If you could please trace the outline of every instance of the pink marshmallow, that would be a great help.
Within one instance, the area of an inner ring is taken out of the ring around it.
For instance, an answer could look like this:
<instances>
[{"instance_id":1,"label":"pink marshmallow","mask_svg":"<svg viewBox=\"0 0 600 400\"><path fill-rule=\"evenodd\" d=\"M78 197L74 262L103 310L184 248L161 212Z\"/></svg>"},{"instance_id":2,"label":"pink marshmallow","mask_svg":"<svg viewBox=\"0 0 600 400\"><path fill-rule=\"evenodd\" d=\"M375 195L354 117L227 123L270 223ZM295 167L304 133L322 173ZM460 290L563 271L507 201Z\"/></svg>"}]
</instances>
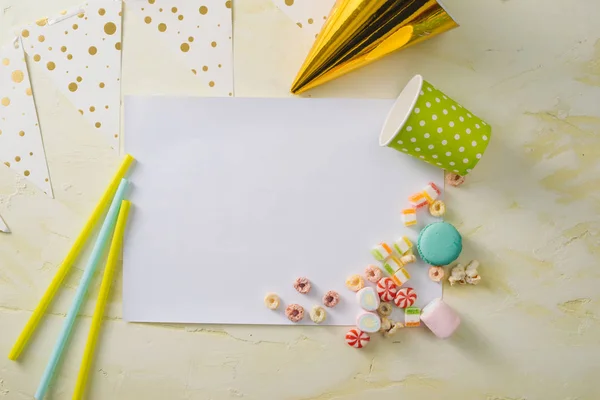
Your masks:
<instances>
[{"instance_id":1,"label":"pink marshmallow","mask_svg":"<svg viewBox=\"0 0 600 400\"><path fill-rule=\"evenodd\" d=\"M421 319L426 326L438 337L444 339L450 337L459 326L460 324L460 318L457 313L440 299L435 299L422 309Z\"/></svg>"}]
</instances>

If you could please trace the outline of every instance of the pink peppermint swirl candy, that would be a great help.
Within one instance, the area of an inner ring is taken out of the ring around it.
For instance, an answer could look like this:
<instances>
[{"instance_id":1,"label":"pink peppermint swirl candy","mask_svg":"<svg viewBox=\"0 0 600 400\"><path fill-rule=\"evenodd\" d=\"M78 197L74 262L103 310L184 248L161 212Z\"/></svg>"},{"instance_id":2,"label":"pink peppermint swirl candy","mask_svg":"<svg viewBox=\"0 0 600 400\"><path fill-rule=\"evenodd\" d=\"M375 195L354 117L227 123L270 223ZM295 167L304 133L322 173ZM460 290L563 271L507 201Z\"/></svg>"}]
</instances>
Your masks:
<instances>
[{"instance_id":1,"label":"pink peppermint swirl candy","mask_svg":"<svg viewBox=\"0 0 600 400\"><path fill-rule=\"evenodd\" d=\"M382 301L394 301L397 291L397 286L391 278L385 277L380 279L377 285L377 292L379 296Z\"/></svg>"},{"instance_id":2,"label":"pink peppermint swirl candy","mask_svg":"<svg viewBox=\"0 0 600 400\"><path fill-rule=\"evenodd\" d=\"M398 308L405 308L410 307L414 304L417 298L417 294L413 289L409 287L405 287L398 290L394 300L394 302Z\"/></svg>"},{"instance_id":3,"label":"pink peppermint swirl candy","mask_svg":"<svg viewBox=\"0 0 600 400\"><path fill-rule=\"evenodd\" d=\"M366 333L356 328L352 328L347 332L346 337L346 341L349 346L356 348L362 348L368 344L370 340L370 336Z\"/></svg>"}]
</instances>

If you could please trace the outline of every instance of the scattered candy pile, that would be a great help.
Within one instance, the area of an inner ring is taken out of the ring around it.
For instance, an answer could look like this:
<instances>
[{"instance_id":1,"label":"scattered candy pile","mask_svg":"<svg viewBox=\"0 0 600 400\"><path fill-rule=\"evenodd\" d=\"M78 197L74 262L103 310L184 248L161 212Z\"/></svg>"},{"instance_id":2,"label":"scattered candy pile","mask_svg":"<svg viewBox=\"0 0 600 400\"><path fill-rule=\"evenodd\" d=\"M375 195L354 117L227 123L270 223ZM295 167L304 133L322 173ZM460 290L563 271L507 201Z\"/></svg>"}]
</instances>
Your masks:
<instances>
[{"instance_id":1,"label":"scattered candy pile","mask_svg":"<svg viewBox=\"0 0 600 400\"><path fill-rule=\"evenodd\" d=\"M417 210L427 206L431 215L435 217L440 217L444 215L446 210L445 204L441 200L437 200L441 193L440 189L435 184L431 182L421 191L409 197L409 201L412 207L402 210L402 219L405 226L412 226L417 224Z\"/></svg>"},{"instance_id":2,"label":"scattered candy pile","mask_svg":"<svg viewBox=\"0 0 600 400\"><path fill-rule=\"evenodd\" d=\"M419 327L422 320L438 337L449 337L460 324L460 319L453 310L439 299L435 299L423 309L423 315L419 308L413 306L419 296L413 287L404 286L411 278L405 266L416 261L413 244L406 236L402 236L391 245L385 242L381 242L372 248L371 253L375 259L380 262L388 276L383 276L383 270L373 265L366 266L364 274L367 281L376 284L375 289L365 285L364 279L359 275L353 275L347 279L346 286L357 294L357 302L362 310L357 319L355 328L350 329L346 336L347 343L352 347L361 348L370 342L370 333L381 332L386 337L392 336L404 327ZM457 259L462 249L462 240L457 230L450 224L439 222L427 226L421 231L417 245L418 252L422 259L430 264L428 275L433 282L441 282L445 274L441 265L446 265ZM409 197L410 208L403 209L401 215L405 226L413 226L417 224L417 210L427 208L432 216L441 217L447 212L444 202L438 199L442 191L433 183L429 183L423 190ZM477 264L471 262L471 279L464 268L452 272L455 280L450 283L467 283L467 278L474 284L480 279L476 272ZM404 322L389 320L395 306L404 310ZM432 263L431 260L444 260L442 264Z\"/></svg>"},{"instance_id":3,"label":"scattered candy pile","mask_svg":"<svg viewBox=\"0 0 600 400\"><path fill-rule=\"evenodd\" d=\"M368 344L370 338L369 333L382 332L387 337L392 336L402 328L419 326L419 320L420 310L413 306L417 298L417 292L412 287L399 287L409 279L403 280L399 286L393 278L402 275L395 271L391 277L383 277L381 269L370 264L364 271L368 281L374 283L374 277L380 277L376 284L375 288L365 285L363 278L359 275L352 275L346 282L347 288L356 292L357 302L362 311L358 316L356 322L356 328L352 328L346 335L347 342L351 347L361 348ZM392 313L394 305L399 308L405 309L405 323L392 321L388 318ZM412 248L412 244L404 237L401 242L406 243L408 248ZM388 256L401 260L390 252ZM379 246L389 247L384 243ZM383 260L385 264L389 260ZM401 266L399 270L405 270Z\"/></svg>"},{"instance_id":4,"label":"scattered candy pile","mask_svg":"<svg viewBox=\"0 0 600 400\"><path fill-rule=\"evenodd\" d=\"M291 304L286 307L285 312L286 317L291 321L295 323L302 321L304 319L305 313L304 307L298 304ZM309 314L310 318L314 323L319 324L325 321L327 316L327 313L325 309L319 305L314 305ZM340 302L340 295L335 291L331 290L326 292L322 299L323 305L329 308L335 307ZM299 277L294 282L293 286L300 294L308 294L312 287L310 280L304 277ZM277 310L280 304L280 297L275 293L269 293L264 297L264 302L267 307L272 310Z\"/></svg>"},{"instance_id":5,"label":"scattered candy pile","mask_svg":"<svg viewBox=\"0 0 600 400\"><path fill-rule=\"evenodd\" d=\"M392 336L405 327L418 327L422 321L437 337L444 338L450 337L460 324L460 317L439 298L433 300L422 309L414 306L419 296L413 287L404 286L412 278L404 266L417 261L416 256L413 252L414 245L406 236L402 236L390 245L384 241L371 248L371 254L382 266L388 276L378 266L369 265L365 268L364 275L354 274L347 278L345 284L348 289L356 293L356 299L361 311L356 320L356 326L346 333L346 343L355 348L362 348L370 342L370 333L381 332L385 338ZM445 275L443 265L449 265L458 258L462 250L462 237L455 227L442 221L427 225L420 231L416 248L421 259L429 264L428 277L435 282L441 282ZM441 195L440 189L433 183L429 183L423 190L409 197L410 208L402 210L402 219L405 226L417 225L417 210L426 207L434 218L444 216L446 209L445 203L437 198ZM458 284L478 285L482 277L478 274L479 261L473 260L466 267L459 263L452 268L448 280L451 285ZM291 322L300 322L306 313L300 304L289 304L285 310L285 315ZM327 314L326 309L316 304L309 313L311 320L318 324L326 320ZM332 290L325 293L322 299L323 305L330 308L335 307L340 302L340 295ZM303 276L294 281L294 287L300 294L308 294L312 286L310 281ZM268 293L264 300L266 306L273 311L279 308L280 300L276 293ZM389 320L394 306L404 310L404 322ZM446 176L447 183L454 186L461 183L459 178Z\"/></svg>"}]
</instances>

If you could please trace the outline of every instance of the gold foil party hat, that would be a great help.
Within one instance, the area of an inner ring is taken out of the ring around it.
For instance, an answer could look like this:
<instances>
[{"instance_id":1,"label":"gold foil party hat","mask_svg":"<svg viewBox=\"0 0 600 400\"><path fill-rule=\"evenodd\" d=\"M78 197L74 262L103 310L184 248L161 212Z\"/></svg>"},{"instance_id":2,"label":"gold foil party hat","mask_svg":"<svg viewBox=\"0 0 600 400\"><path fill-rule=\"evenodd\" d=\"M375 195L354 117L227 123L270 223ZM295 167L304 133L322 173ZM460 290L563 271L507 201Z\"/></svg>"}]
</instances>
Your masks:
<instances>
[{"instance_id":1,"label":"gold foil party hat","mask_svg":"<svg viewBox=\"0 0 600 400\"><path fill-rule=\"evenodd\" d=\"M428 39L459 26L440 4L437 0L337 0L329 16L294 81L290 92L297 94L329 81L374 61L392 52Z\"/></svg>"}]
</instances>

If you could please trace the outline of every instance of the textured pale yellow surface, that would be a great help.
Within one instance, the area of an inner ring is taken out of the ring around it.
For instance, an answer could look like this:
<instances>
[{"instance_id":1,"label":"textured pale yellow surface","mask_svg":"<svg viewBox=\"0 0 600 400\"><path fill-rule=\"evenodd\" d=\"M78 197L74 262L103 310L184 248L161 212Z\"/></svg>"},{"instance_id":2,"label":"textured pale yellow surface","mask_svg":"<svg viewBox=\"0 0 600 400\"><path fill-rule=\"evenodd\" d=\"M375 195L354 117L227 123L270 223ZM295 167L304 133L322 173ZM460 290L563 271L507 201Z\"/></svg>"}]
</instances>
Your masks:
<instances>
[{"instance_id":1,"label":"textured pale yellow surface","mask_svg":"<svg viewBox=\"0 0 600 400\"><path fill-rule=\"evenodd\" d=\"M445 287L445 300L462 314L463 326L451 340L438 341L424 330L403 331L391 343L378 338L363 351L350 350L343 341L344 329L320 327L297 328L126 324L121 319L121 283L119 277L109 304L90 381L90 399L350 399L571 399L600 399L600 289L600 51L600 5L597 1L519 0L444 1L463 27L386 59L316 90L312 95L394 97L411 75L418 72L486 119L495 129L489 151L462 189L448 189L449 218L465 235L464 259L479 258L484 279L479 287ZM6 168L0 170L0 211L14 233L0 236L0 399L29 399L33 394L82 272L78 264L19 364L6 360L6 355L120 160L52 87L41 71L33 71L34 86L56 199L51 200ZM235 25L236 86L237 96L284 96L312 40L267 0L238 0L234 2ZM151 43L146 43L131 23L124 42L124 92L203 94L200 85L190 84L183 72L155 81L151 75L172 67L165 58L155 58ZM87 302L50 394L53 399L70 399L95 301ZM0 4L0 39L5 42L11 28L77 3L72 0L3 0ZM245 299L241 307L264 307L261 299ZM96 279L89 297L96 298L100 280ZM198 290L214 281L198 282Z\"/></svg>"}]
</instances>

